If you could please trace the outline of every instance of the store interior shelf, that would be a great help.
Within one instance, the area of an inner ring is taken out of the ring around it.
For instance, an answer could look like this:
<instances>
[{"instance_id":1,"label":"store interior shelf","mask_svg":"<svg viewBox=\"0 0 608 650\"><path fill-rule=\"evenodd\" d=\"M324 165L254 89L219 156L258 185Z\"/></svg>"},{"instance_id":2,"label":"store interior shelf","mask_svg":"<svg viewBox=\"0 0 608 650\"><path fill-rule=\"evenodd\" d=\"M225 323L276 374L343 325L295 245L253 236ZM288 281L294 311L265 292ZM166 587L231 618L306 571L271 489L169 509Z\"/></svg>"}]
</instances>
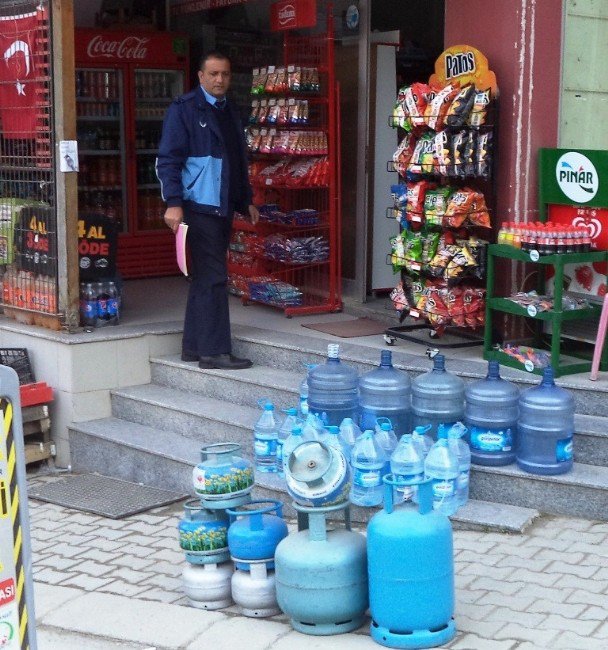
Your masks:
<instances>
[{"instance_id":1,"label":"store interior shelf","mask_svg":"<svg viewBox=\"0 0 608 650\"><path fill-rule=\"evenodd\" d=\"M495 256L525 262L532 262L540 264L553 266L584 262L603 261L607 258L607 251L596 251L542 255L536 260L532 260L529 251L524 251L509 245L499 244L494 244L490 246L489 252Z\"/></svg>"},{"instance_id":2,"label":"store interior shelf","mask_svg":"<svg viewBox=\"0 0 608 650\"><path fill-rule=\"evenodd\" d=\"M533 318L537 320L552 321L556 319L563 321L570 321L580 319L584 319L599 315L600 307L595 305L591 305L587 308L568 310L563 311L557 310L539 311L535 314L529 313L527 309L507 298L497 297L488 299L488 305L491 309L524 317Z\"/></svg>"}]
</instances>

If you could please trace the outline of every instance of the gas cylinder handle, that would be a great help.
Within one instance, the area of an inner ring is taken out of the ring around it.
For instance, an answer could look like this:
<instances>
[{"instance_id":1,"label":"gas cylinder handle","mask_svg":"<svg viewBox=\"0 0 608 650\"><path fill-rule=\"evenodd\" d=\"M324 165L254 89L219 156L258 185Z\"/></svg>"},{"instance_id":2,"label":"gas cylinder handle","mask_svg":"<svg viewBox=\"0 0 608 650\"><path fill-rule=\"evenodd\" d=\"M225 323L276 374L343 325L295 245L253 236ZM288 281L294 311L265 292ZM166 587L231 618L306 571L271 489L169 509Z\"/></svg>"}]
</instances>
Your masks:
<instances>
[{"instance_id":1,"label":"gas cylinder handle","mask_svg":"<svg viewBox=\"0 0 608 650\"><path fill-rule=\"evenodd\" d=\"M240 516L251 516L250 525L252 530L262 530L263 527L261 515L268 513L275 512L277 517L282 518L282 503L277 500L265 499L267 500L255 500L238 508L226 509L226 512L229 516L231 524ZM270 504L264 507L249 509L249 506L255 504Z\"/></svg>"},{"instance_id":2,"label":"gas cylinder handle","mask_svg":"<svg viewBox=\"0 0 608 650\"><path fill-rule=\"evenodd\" d=\"M303 506L293 501L293 507L298 513L298 529L301 530L309 529L309 539L312 541L325 541L327 538L326 519L326 515L341 510L345 511L344 519L346 529L350 531L350 504L348 501L330 506L311 507Z\"/></svg>"},{"instance_id":3,"label":"gas cylinder handle","mask_svg":"<svg viewBox=\"0 0 608 650\"><path fill-rule=\"evenodd\" d=\"M214 457L221 454L234 453L241 449L241 445L237 443L223 443L215 443L202 446L200 450L201 461L209 460L209 457Z\"/></svg>"},{"instance_id":4,"label":"gas cylinder handle","mask_svg":"<svg viewBox=\"0 0 608 650\"><path fill-rule=\"evenodd\" d=\"M394 511L393 495L393 487L414 486L418 485L418 507L419 513L423 515L433 511L432 486L432 479L397 480L393 474L388 474L383 477L384 487L384 509L389 515Z\"/></svg>"},{"instance_id":5,"label":"gas cylinder handle","mask_svg":"<svg viewBox=\"0 0 608 650\"><path fill-rule=\"evenodd\" d=\"M327 534L326 513L322 512L316 512L314 513L309 513L309 539L312 541L327 541Z\"/></svg>"}]
</instances>

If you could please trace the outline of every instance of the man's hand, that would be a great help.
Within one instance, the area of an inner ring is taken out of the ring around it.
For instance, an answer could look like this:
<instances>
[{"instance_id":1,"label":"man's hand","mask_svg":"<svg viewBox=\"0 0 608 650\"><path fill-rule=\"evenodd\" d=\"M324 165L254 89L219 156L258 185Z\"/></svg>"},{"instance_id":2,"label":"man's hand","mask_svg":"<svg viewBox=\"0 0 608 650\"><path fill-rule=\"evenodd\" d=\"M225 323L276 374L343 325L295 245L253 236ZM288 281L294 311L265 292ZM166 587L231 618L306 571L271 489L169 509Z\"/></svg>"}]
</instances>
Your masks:
<instances>
[{"instance_id":1,"label":"man's hand","mask_svg":"<svg viewBox=\"0 0 608 650\"><path fill-rule=\"evenodd\" d=\"M168 207L165 212L164 217L165 224L176 234L179 224L183 221L183 208L179 206L175 207Z\"/></svg>"},{"instance_id":2,"label":"man's hand","mask_svg":"<svg viewBox=\"0 0 608 650\"><path fill-rule=\"evenodd\" d=\"M258 223L259 219L259 212L256 206L254 205L249 205L248 209L251 220L251 221L254 225Z\"/></svg>"}]
</instances>

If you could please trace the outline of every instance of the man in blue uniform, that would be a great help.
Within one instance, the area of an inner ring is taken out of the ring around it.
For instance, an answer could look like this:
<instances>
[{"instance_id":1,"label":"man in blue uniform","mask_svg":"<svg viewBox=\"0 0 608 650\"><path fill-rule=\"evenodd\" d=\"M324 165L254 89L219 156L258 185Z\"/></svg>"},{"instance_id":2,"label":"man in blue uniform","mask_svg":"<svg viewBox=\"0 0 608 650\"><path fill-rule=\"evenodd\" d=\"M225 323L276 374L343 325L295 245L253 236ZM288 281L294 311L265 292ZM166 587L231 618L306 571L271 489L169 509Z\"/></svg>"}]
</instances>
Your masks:
<instances>
[{"instance_id":1,"label":"man in blue uniform","mask_svg":"<svg viewBox=\"0 0 608 650\"><path fill-rule=\"evenodd\" d=\"M260 215L252 202L252 192L248 179L246 144L238 113L226 98L231 76L230 60L219 52L212 52L201 58L198 75L200 87L177 99L169 108L164 121L156 166L163 199L167 205L164 221L175 233L182 220L189 225L187 241L191 254L192 278L186 310L182 348L182 361L199 361L200 368L243 369L252 365L250 360L232 356L228 301L226 259L234 211L248 213L255 224Z\"/></svg>"}]
</instances>

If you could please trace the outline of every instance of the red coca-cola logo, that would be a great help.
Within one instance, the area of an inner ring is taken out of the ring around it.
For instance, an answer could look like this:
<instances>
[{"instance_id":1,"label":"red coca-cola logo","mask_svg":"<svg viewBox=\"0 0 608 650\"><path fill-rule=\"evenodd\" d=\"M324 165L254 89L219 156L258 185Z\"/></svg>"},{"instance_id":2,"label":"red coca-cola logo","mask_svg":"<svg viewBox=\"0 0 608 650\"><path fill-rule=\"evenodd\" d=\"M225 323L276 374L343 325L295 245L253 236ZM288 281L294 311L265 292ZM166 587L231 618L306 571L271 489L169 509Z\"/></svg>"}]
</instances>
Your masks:
<instances>
[{"instance_id":1,"label":"red coca-cola logo","mask_svg":"<svg viewBox=\"0 0 608 650\"><path fill-rule=\"evenodd\" d=\"M89 58L104 58L108 59L137 60L145 59L147 54L147 49L146 45L150 39L133 36L127 36L121 40L105 40L101 34L98 34L89 41L87 48L87 54Z\"/></svg>"}]
</instances>

